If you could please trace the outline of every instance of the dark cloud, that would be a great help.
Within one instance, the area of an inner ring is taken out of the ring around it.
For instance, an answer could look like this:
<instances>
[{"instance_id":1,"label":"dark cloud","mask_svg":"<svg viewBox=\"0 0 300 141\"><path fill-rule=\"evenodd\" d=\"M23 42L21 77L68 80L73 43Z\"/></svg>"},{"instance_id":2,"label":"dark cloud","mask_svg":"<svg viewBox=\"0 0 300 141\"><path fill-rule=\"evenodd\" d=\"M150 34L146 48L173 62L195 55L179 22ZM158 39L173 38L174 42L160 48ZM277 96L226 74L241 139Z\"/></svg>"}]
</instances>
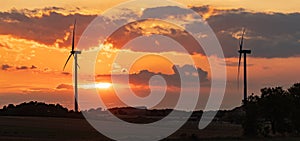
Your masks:
<instances>
[{"instance_id":1,"label":"dark cloud","mask_svg":"<svg viewBox=\"0 0 300 141\"><path fill-rule=\"evenodd\" d=\"M223 10L225 9L216 9L212 7L209 5L205 5L201 6L195 6L189 7L196 12L201 16L202 16L209 13L210 14L209 16L219 15L224 14L233 13L237 13L246 12L246 9L242 8L230 9Z\"/></svg>"},{"instance_id":2,"label":"dark cloud","mask_svg":"<svg viewBox=\"0 0 300 141\"><path fill-rule=\"evenodd\" d=\"M150 78L157 75L161 76L166 82L168 86L180 87L181 83L179 78L184 78L184 80L188 80L190 83L194 83L197 79L201 81L200 82L204 84L209 82L208 76L208 72L200 68L195 68L195 67L191 65L187 65L181 66L173 65L172 69L174 73L172 74L166 74L158 72L158 73L147 71L149 70L141 70L140 72L132 74L129 75L129 81L131 84L138 85L148 85ZM127 76L123 74L114 74L113 76L109 75L97 75L96 80L101 81L110 81L112 76L114 80L114 83L127 83L126 80ZM159 84L161 83L156 83Z\"/></svg>"},{"instance_id":3,"label":"dark cloud","mask_svg":"<svg viewBox=\"0 0 300 141\"><path fill-rule=\"evenodd\" d=\"M37 67L33 65L29 68L32 69L36 69Z\"/></svg>"},{"instance_id":4,"label":"dark cloud","mask_svg":"<svg viewBox=\"0 0 300 141\"><path fill-rule=\"evenodd\" d=\"M199 7L190 7L195 11L201 15L210 13L210 17L208 17L207 21L214 31L218 38L221 44L226 57L237 57L238 41L237 33L244 27L247 29L245 44L245 48L250 48L253 52L250 56L257 57L264 57L266 58L300 56L300 13L292 13L288 14L278 13L256 13L239 8L226 10L218 9L213 9L209 6L201 6ZM57 11L68 11L67 9L56 7L47 7L43 9L36 9L30 10L26 9L18 10L14 9L8 12L0 12L0 34L9 34L18 37L36 41L48 45L52 45L56 43L61 47L65 47L70 45L70 34L68 37L66 33L71 33L71 29L75 16L78 22L77 35L77 41L84 30L87 26L97 15L89 15L75 14L63 15ZM169 28L158 26L152 28L163 33L162 35L167 36L175 40L187 49L189 53L204 53L199 44L185 31L179 28ZM141 27L135 27L138 22L133 22L119 29L110 36L108 40L121 47L126 43L135 38L143 35ZM192 11L173 6L167 6L165 7L150 8L143 10L142 18L152 18L174 16L181 19ZM138 15L127 9L125 9L118 19L118 17L110 21L103 18L98 19L99 24L103 25L100 31L106 31L105 25L112 25L124 23L130 18L136 17ZM194 22L186 25L188 29L193 30L198 23ZM156 50L159 51L182 51L172 48ZM46 13L40 17L31 17L39 12ZM91 42L89 38L84 37L87 43ZM10 48L2 43L0 46ZM73 8L73 13L77 10ZM91 39L91 41L99 41L97 40ZM147 47L144 51L149 51ZM94 45L98 43L90 43Z\"/></svg>"},{"instance_id":5,"label":"dark cloud","mask_svg":"<svg viewBox=\"0 0 300 141\"><path fill-rule=\"evenodd\" d=\"M68 84L60 84L55 88L58 89L69 89L67 90L73 89L73 86Z\"/></svg>"},{"instance_id":6,"label":"dark cloud","mask_svg":"<svg viewBox=\"0 0 300 141\"><path fill-rule=\"evenodd\" d=\"M203 5L205 6L200 6L198 7L192 6L191 9L198 13L200 14L198 15L202 15L210 11L210 6L208 5Z\"/></svg>"},{"instance_id":7,"label":"dark cloud","mask_svg":"<svg viewBox=\"0 0 300 141\"><path fill-rule=\"evenodd\" d=\"M54 7L46 7L42 9L38 8L30 10L28 9L22 9L18 10L14 8L11 11L11 13L22 13L26 15L26 16L33 17L37 17L40 13L47 14L54 11L62 11L60 12L66 11L71 12L71 10L67 10L67 9L61 7L57 7L53 6Z\"/></svg>"},{"instance_id":8,"label":"dark cloud","mask_svg":"<svg viewBox=\"0 0 300 141\"><path fill-rule=\"evenodd\" d=\"M178 17L183 16L184 16L191 13L193 11L186 9L185 9L175 6L166 6L162 7L158 7L152 8L148 8L143 11L142 18L166 18L170 16Z\"/></svg>"},{"instance_id":9,"label":"dark cloud","mask_svg":"<svg viewBox=\"0 0 300 141\"><path fill-rule=\"evenodd\" d=\"M173 66L173 70L175 73L175 75L181 75L177 72L181 72L185 75L180 77L189 77L191 81L192 80L195 79L197 76L198 75L200 81L206 82L208 81L207 76L208 76L208 72L203 70L200 68L195 68L194 66L190 65L185 65L181 67L179 66Z\"/></svg>"},{"instance_id":10,"label":"dark cloud","mask_svg":"<svg viewBox=\"0 0 300 141\"><path fill-rule=\"evenodd\" d=\"M208 13L210 14L207 21L216 34L224 51L225 57L235 57L239 54L237 53L238 45L238 38L237 34L244 26L247 30L244 48L248 48L253 51L252 56L255 57L263 57L267 58L299 56L300 50L300 13L282 14L284 13L260 13L262 12L255 13L242 8L225 10L219 9L214 9L209 6L202 6L198 7L192 7L192 9L202 16ZM143 14L144 17L152 17L148 15L165 18L171 15L176 16L180 15L182 16L189 13L189 11L177 7L168 7L148 8ZM194 31L196 26L202 23L195 22L186 25L187 29ZM188 48L190 52L196 52L204 54L203 50ZM185 36L180 36L179 39L184 39L191 46L196 47L192 43L187 40ZM159 11L165 11L160 13Z\"/></svg>"},{"instance_id":11,"label":"dark cloud","mask_svg":"<svg viewBox=\"0 0 300 141\"><path fill-rule=\"evenodd\" d=\"M69 15L63 15L54 11L60 10L64 10L63 8L55 7L47 7L43 9L38 9L30 10L26 9L18 10L14 9L8 12L0 12L0 34L7 34L12 35L15 37L27 39L36 41L43 44L50 45L54 45L56 42L61 47L65 47L70 45L71 41L70 34L68 37L66 33L71 33L71 28L76 17L78 23L77 30L77 41L82 33L86 27L96 16L94 15L83 15L79 14ZM40 17L30 17L40 12L45 14Z\"/></svg>"},{"instance_id":12,"label":"dark cloud","mask_svg":"<svg viewBox=\"0 0 300 141\"><path fill-rule=\"evenodd\" d=\"M197 79L199 79L201 83L208 82L209 82L208 77L207 79L208 74L207 71L205 71L200 68L195 68L194 66L190 65L185 65L181 67L179 66L174 66L172 67L174 74L168 75L166 74L149 72L148 70L143 70L136 74L131 74L129 78L130 78L130 83L132 83L136 85L148 85L150 78L156 75L158 75L162 76L165 80L168 86L173 86L180 87L181 85L181 78L183 78L183 80L188 80L190 84L196 82ZM156 83L159 84L161 83Z\"/></svg>"},{"instance_id":13,"label":"dark cloud","mask_svg":"<svg viewBox=\"0 0 300 141\"><path fill-rule=\"evenodd\" d=\"M17 70L21 70L32 69L36 69L37 67L33 65L32 66L28 67L30 66L22 66L16 67Z\"/></svg>"},{"instance_id":14,"label":"dark cloud","mask_svg":"<svg viewBox=\"0 0 300 141\"><path fill-rule=\"evenodd\" d=\"M30 68L26 66L19 66L21 67L16 67L17 70L25 70Z\"/></svg>"},{"instance_id":15,"label":"dark cloud","mask_svg":"<svg viewBox=\"0 0 300 141\"><path fill-rule=\"evenodd\" d=\"M10 68L11 68L13 67L7 64L3 64L1 68L2 70L6 70Z\"/></svg>"},{"instance_id":16,"label":"dark cloud","mask_svg":"<svg viewBox=\"0 0 300 141\"><path fill-rule=\"evenodd\" d=\"M165 25L158 25L153 27L146 23L154 22L158 20L152 19L148 20L143 20L130 23L127 24L117 30L110 35L107 40L110 43L114 44L114 47L121 48L135 38L144 36L145 38L137 42L128 45L130 49L134 51L155 52L162 52L173 51L182 52L183 48L178 48L174 47L174 43L176 42L181 45L188 53L193 54L199 52L204 52L196 40L186 31L180 27L174 24L162 21L159 20L160 24L164 23ZM164 43L158 48L153 48L155 45L155 40L158 40L160 43ZM174 41L170 43L170 40L163 40L167 38L162 38L162 36L168 37ZM161 35L159 38L153 37L157 34ZM148 39L151 36L148 34L152 34L151 35L153 39ZM147 30L147 32L144 31Z\"/></svg>"},{"instance_id":17,"label":"dark cloud","mask_svg":"<svg viewBox=\"0 0 300 141\"><path fill-rule=\"evenodd\" d=\"M277 13L268 14L266 13L239 12L232 13L229 9L228 12L223 11L223 13L209 18L208 22L215 32L224 50L225 56L230 57L237 56L238 40L232 35L239 31L244 27L247 29L245 43L245 48L252 49L252 56L257 57L273 58L274 57L284 57L299 56L300 52L300 45L299 41L300 37L300 13L287 14Z\"/></svg>"},{"instance_id":18,"label":"dark cloud","mask_svg":"<svg viewBox=\"0 0 300 141\"><path fill-rule=\"evenodd\" d=\"M202 6L200 7L192 7L192 9L201 15L209 13L210 14L207 20L208 23L212 28L219 40L223 49L225 57L238 57L238 38L240 37L239 33L244 26L247 29L244 47L252 50L251 56L256 57L270 58L277 57L283 57L300 56L300 13L285 14L281 13L257 13L240 8L227 10L219 9L214 9L209 6ZM158 25L152 28L164 36L167 36L178 42L187 49L190 54L197 53L204 54L204 53L199 44L183 29L177 28L163 27ZM126 43L135 38L143 35L143 28L138 26L141 23L146 21L137 21L129 24L119 29L111 35L109 41L113 42L117 47L121 47ZM158 17L165 18L169 16L182 17L190 13L190 11L174 6L167 6L165 7L150 8L144 10L142 17L147 18L153 18ZM136 44L136 46L131 45L131 49L137 51L154 51L149 47L144 46L154 46L154 44L149 43L151 39L148 41L145 39ZM186 24L186 28L191 31L195 31L199 24L204 24L197 22ZM159 52L164 51L176 51L181 52L181 50L177 50L173 48L165 48L161 47L154 50Z\"/></svg>"},{"instance_id":19,"label":"dark cloud","mask_svg":"<svg viewBox=\"0 0 300 141\"><path fill-rule=\"evenodd\" d=\"M62 74L67 75L71 75L71 73L67 72L62 72Z\"/></svg>"},{"instance_id":20,"label":"dark cloud","mask_svg":"<svg viewBox=\"0 0 300 141\"><path fill-rule=\"evenodd\" d=\"M16 71L17 70L25 70L32 69L36 69L38 68L34 65L28 66L16 66L18 67L11 66L7 64L3 64L2 66L2 70L7 70L11 68L15 68ZM14 69L10 69L13 70L14 70Z\"/></svg>"}]
</instances>

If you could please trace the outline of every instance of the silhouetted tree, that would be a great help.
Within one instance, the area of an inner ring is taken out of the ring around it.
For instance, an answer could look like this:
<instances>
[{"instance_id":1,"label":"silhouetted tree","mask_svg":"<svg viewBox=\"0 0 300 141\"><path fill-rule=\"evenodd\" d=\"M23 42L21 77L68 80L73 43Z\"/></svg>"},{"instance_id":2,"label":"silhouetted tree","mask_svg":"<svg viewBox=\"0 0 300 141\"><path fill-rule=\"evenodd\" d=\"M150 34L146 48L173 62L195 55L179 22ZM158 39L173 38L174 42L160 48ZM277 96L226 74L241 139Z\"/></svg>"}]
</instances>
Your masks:
<instances>
[{"instance_id":1,"label":"silhouetted tree","mask_svg":"<svg viewBox=\"0 0 300 141\"><path fill-rule=\"evenodd\" d=\"M287 91L283 90L282 87L277 87L273 88L267 88L261 89L261 97L259 101L258 102L260 109L261 110L259 114L266 120L271 122L271 126L273 134L278 133L276 132L281 133L290 132L290 124L288 120L290 117L292 113L292 108L291 110L292 105L289 94L288 95Z\"/></svg>"},{"instance_id":2,"label":"silhouetted tree","mask_svg":"<svg viewBox=\"0 0 300 141\"><path fill-rule=\"evenodd\" d=\"M4 106L2 110L1 111L0 115L9 115L28 116L66 116L68 113L68 109L58 104L47 104L39 102L33 101L26 103L22 103L18 105L9 104L8 106Z\"/></svg>"},{"instance_id":3,"label":"silhouetted tree","mask_svg":"<svg viewBox=\"0 0 300 141\"><path fill-rule=\"evenodd\" d=\"M258 133L258 124L257 122L258 118L258 114L257 114L259 109L258 108L258 103L259 97L258 96L254 96L254 94L253 94L248 97L246 105L244 105L245 111L246 112L243 124L244 131L244 135L249 136L256 136Z\"/></svg>"},{"instance_id":4,"label":"silhouetted tree","mask_svg":"<svg viewBox=\"0 0 300 141\"><path fill-rule=\"evenodd\" d=\"M282 135L288 133L299 133L300 129L300 83L295 83L292 87L285 91L282 87L266 88L261 89L261 96L256 96L252 95L248 97L247 103L244 107L246 112L245 120L243 124L244 131L245 135L257 135L258 133L267 136L271 130L273 134L278 134L278 133Z\"/></svg>"},{"instance_id":5,"label":"silhouetted tree","mask_svg":"<svg viewBox=\"0 0 300 141\"><path fill-rule=\"evenodd\" d=\"M292 102L293 106L291 108L293 112L292 111L292 115L291 117L292 123L295 129L299 134L300 130L300 83L297 83L295 84L291 87L288 89L288 91L290 94L292 98Z\"/></svg>"}]
</instances>

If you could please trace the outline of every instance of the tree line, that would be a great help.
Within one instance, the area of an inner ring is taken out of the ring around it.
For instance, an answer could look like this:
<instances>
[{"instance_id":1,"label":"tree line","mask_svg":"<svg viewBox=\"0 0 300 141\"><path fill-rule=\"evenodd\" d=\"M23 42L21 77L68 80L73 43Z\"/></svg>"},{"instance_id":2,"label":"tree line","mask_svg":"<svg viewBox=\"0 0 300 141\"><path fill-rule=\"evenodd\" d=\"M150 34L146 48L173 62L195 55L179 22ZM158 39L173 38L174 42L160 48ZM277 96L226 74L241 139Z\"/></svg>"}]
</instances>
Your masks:
<instances>
[{"instance_id":1,"label":"tree line","mask_svg":"<svg viewBox=\"0 0 300 141\"><path fill-rule=\"evenodd\" d=\"M77 113L72 110L68 110L68 109L59 104L48 104L41 102L33 101L29 101L31 102L25 102L18 105L10 104L6 106L3 106L2 110L1 108L0 111L0 116L34 116L53 117L64 117L79 118L83 118L81 114L82 113Z\"/></svg>"}]
</instances>

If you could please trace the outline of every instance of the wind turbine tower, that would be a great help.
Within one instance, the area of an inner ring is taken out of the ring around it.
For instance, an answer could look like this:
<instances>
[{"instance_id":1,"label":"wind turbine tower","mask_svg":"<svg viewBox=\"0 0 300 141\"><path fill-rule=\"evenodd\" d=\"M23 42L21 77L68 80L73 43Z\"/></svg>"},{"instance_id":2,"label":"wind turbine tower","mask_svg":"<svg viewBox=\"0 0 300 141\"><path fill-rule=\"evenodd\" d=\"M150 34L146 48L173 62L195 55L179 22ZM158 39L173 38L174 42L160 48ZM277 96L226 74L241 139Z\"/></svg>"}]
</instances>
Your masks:
<instances>
[{"instance_id":1,"label":"wind turbine tower","mask_svg":"<svg viewBox=\"0 0 300 141\"><path fill-rule=\"evenodd\" d=\"M77 55L82 53L80 52L82 51L76 51L74 50L75 46L75 32L76 20L75 20L73 28L72 43L72 51L71 49L70 54L63 68L63 70L64 70L67 64L71 57L72 55L74 58L74 85L74 108L75 112L78 112L78 101L77 103L78 97L78 91L77 72L79 66L77 60Z\"/></svg>"},{"instance_id":2,"label":"wind turbine tower","mask_svg":"<svg viewBox=\"0 0 300 141\"><path fill-rule=\"evenodd\" d=\"M244 96L243 100L244 106L247 102L247 60L246 58L247 54L251 54L251 50L249 50L243 49L244 37L245 33L245 29L243 29L242 34L242 36L239 43L239 47L240 47L238 51L239 55L238 70L238 79L239 81L240 70L241 58L243 54L244 60L243 59L244 65L244 87L243 91L244 93L243 97Z\"/></svg>"}]
</instances>

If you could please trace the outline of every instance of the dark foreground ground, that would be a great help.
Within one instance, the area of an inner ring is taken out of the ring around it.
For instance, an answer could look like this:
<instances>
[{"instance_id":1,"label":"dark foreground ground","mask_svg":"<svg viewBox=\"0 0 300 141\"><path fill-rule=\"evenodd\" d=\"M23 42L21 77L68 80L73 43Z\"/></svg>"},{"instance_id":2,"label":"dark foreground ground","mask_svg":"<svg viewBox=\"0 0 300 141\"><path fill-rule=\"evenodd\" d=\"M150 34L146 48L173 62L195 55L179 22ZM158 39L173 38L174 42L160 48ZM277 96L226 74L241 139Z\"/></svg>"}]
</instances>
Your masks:
<instances>
[{"instance_id":1,"label":"dark foreground ground","mask_svg":"<svg viewBox=\"0 0 300 141\"><path fill-rule=\"evenodd\" d=\"M32 117L10 116L0 116L0 140L46 140L83 141L87 140L92 141L110 141L109 139L99 133L89 125L85 119L60 118L48 117ZM197 127L198 122L190 121L183 127L171 136L164 140L176 141L187 140L231 140L268 140L265 138L254 138L256 139L246 138L242 137L242 129L240 125L236 125L227 123L211 123L206 129L202 130L198 130ZM270 140L300 140L300 138L277 138L275 139L267 139Z\"/></svg>"}]
</instances>

